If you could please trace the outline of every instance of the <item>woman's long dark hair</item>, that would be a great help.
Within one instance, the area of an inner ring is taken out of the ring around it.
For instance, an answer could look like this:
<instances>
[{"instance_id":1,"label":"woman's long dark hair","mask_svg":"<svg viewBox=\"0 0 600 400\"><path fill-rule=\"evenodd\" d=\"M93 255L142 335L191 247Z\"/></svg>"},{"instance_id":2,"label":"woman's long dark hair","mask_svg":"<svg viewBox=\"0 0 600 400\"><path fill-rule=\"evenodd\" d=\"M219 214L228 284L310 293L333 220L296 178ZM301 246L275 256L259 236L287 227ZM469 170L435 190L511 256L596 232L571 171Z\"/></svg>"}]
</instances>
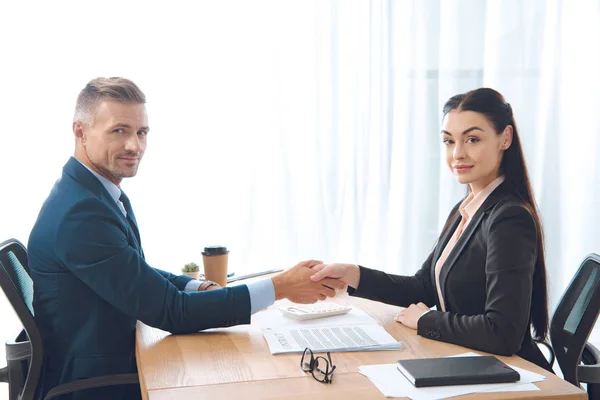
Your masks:
<instances>
[{"instance_id":1,"label":"woman's long dark hair","mask_svg":"<svg viewBox=\"0 0 600 400\"><path fill-rule=\"evenodd\" d=\"M549 324L546 274L543 230L539 213L534 197L516 125L510 104L506 103L502 95L493 89L482 88L451 97L443 107L443 116L452 110L463 111L471 111L483 114L500 135L508 125L512 126L513 132L512 144L504 152L500 167L501 172L505 178L504 182L505 190L519 198L525 203L535 221L537 233L537 259L534 272L530 314L535 337L540 340L546 339ZM458 210L448 221L444 228L445 232L458 213ZM467 195L470 191L470 186L467 184Z\"/></svg>"}]
</instances>

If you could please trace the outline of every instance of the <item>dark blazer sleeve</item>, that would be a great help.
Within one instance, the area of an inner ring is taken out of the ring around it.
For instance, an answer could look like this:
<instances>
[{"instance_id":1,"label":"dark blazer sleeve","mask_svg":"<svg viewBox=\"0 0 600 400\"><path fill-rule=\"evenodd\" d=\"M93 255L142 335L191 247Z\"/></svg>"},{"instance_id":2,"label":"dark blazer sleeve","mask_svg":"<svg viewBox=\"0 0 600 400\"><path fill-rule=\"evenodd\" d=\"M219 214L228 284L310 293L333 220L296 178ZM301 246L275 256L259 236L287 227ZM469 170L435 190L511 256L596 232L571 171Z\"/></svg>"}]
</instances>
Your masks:
<instances>
[{"instance_id":1,"label":"dark blazer sleeve","mask_svg":"<svg viewBox=\"0 0 600 400\"><path fill-rule=\"evenodd\" d=\"M415 303L422 302L432 307L436 304L434 295L435 291L432 285L431 278L431 264L434 253L432 252L417 273L413 276L403 276L390 274L380 271L367 268L360 266L360 279L358 287L355 291L349 287L348 291L350 295L366 298L390 304L406 307L411 304Z\"/></svg>"},{"instance_id":2,"label":"dark blazer sleeve","mask_svg":"<svg viewBox=\"0 0 600 400\"><path fill-rule=\"evenodd\" d=\"M522 204L506 204L492 210L486 227L481 227L487 235L487 252L485 264L485 286L486 290L485 311L482 315L466 315L450 312L431 311L421 317L418 322L418 334L434 339L464 346L501 355L511 355L518 352L526 330L529 326L529 317L533 276L537 255L537 234L535 222L529 211ZM452 293L451 296L460 296L460 293Z\"/></svg>"},{"instance_id":3,"label":"dark blazer sleeve","mask_svg":"<svg viewBox=\"0 0 600 400\"><path fill-rule=\"evenodd\" d=\"M437 297L437 292L431 280L431 271L435 250L434 249L414 276L403 276L390 274L377 270L367 268L360 266L360 279L358 288L354 289L349 287L347 292L351 295L366 298L404 307L421 302L425 303L428 307L432 307L436 305ZM460 205L460 201L452 209L447 219L447 223L454 217Z\"/></svg>"},{"instance_id":4,"label":"dark blazer sleeve","mask_svg":"<svg viewBox=\"0 0 600 400\"><path fill-rule=\"evenodd\" d=\"M122 312L136 318L149 325L175 333L188 333L210 328L236 325L250 322L250 301L247 287L243 285L211 291L187 293L181 291L177 288L183 281L174 285L162 274L148 265L138 251L129 245L125 228L114 212L101 200L90 198L77 201L59 223L57 237L55 243L55 253L66 267L95 293Z\"/></svg>"},{"instance_id":5,"label":"dark blazer sleeve","mask_svg":"<svg viewBox=\"0 0 600 400\"><path fill-rule=\"evenodd\" d=\"M153 269L166 279L172 284L179 290L184 290L184 289L187 284L192 278L187 276L181 275L176 275L166 271L161 270L157 268Z\"/></svg>"}]
</instances>

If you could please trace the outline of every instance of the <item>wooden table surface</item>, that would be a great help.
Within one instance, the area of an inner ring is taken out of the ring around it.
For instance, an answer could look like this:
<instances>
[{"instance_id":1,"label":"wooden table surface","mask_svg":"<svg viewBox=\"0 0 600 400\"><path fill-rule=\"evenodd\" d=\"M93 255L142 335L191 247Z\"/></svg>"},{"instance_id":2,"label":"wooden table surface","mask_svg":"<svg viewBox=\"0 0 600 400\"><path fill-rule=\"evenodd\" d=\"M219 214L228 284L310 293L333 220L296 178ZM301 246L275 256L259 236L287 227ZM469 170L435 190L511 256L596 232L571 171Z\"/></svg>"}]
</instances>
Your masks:
<instances>
[{"instance_id":1,"label":"wooden table surface","mask_svg":"<svg viewBox=\"0 0 600 400\"><path fill-rule=\"evenodd\" d=\"M363 365L394 363L399 359L405 359L448 356L473 351L460 346L434 341L418 336L415 331L393 321L398 311L397 307L362 299L343 296L337 297L335 301L359 307L372 316L395 338L403 342L405 349L392 351L332 353L333 362L337 366L332 384L319 383L300 369L300 354L272 355L258 325L253 320L252 324L220 329L185 335L174 335L138 322L136 338L137 363L144 400L229 399L309 399L315 396L319 399L385 399L383 395L368 379L358 372L358 366ZM547 376L545 381L536 383L541 391L517 392L479 393L460 397L463 399L587 399L586 393L582 390L520 357L497 357L507 363ZM277 301L276 306L288 303Z\"/></svg>"}]
</instances>

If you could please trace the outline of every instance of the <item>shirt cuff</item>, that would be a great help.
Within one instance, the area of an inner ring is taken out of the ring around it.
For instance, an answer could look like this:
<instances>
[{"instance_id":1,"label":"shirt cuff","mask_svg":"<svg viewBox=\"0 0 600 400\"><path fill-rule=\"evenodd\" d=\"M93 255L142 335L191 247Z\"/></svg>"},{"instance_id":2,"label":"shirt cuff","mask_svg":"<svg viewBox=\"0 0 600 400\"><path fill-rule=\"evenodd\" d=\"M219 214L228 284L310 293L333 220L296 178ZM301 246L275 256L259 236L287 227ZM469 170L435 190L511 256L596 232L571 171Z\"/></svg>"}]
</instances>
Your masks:
<instances>
[{"instance_id":1,"label":"shirt cuff","mask_svg":"<svg viewBox=\"0 0 600 400\"><path fill-rule=\"evenodd\" d=\"M273 283L271 278L251 282L246 284L247 288L248 288L251 306L251 315L259 311L272 305L275 301L275 292Z\"/></svg>"},{"instance_id":2,"label":"shirt cuff","mask_svg":"<svg viewBox=\"0 0 600 400\"><path fill-rule=\"evenodd\" d=\"M184 292L196 292L200 286L202 282L194 279L193 279L189 281L184 288Z\"/></svg>"}]
</instances>

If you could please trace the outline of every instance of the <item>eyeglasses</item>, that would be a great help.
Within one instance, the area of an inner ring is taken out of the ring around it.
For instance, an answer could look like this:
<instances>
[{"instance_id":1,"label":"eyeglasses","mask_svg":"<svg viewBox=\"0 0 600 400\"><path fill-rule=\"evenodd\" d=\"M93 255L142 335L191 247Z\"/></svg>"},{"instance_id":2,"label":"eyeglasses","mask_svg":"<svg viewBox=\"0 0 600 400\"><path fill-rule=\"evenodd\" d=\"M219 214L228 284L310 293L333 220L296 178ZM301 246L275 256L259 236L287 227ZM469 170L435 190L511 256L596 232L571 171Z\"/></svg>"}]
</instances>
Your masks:
<instances>
[{"instance_id":1,"label":"eyeglasses","mask_svg":"<svg viewBox=\"0 0 600 400\"><path fill-rule=\"evenodd\" d=\"M327 358L320 356L315 357L311 349L305 347L300 364L302 370L305 372L311 372L314 379L322 383L331 383L334 371L335 371L336 367L332 362L330 352L327 352Z\"/></svg>"}]
</instances>

